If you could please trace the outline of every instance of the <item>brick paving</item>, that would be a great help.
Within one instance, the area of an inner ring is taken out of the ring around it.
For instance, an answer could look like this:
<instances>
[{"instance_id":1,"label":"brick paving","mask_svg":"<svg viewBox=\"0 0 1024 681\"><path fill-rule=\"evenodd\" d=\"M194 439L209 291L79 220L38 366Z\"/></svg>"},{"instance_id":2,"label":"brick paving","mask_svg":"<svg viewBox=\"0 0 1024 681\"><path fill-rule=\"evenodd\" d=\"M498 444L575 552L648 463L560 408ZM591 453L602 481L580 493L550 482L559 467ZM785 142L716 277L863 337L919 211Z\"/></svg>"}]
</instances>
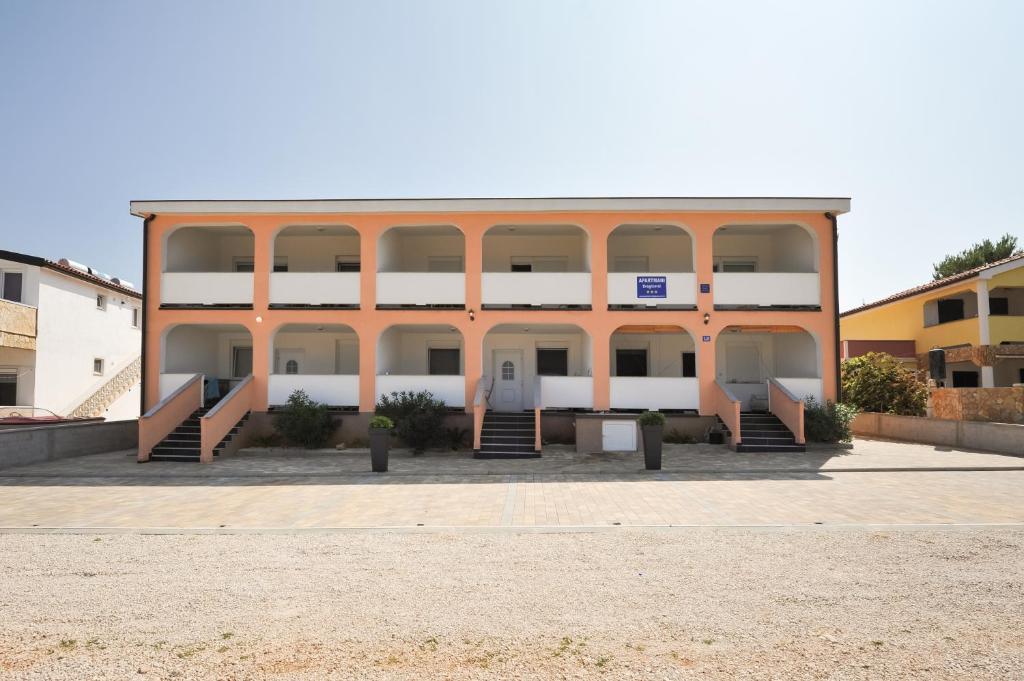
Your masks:
<instances>
[{"instance_id":1,"label":"brick paving","mask_svg":"<svg viewBox=\"0 0 1024 681\"><path fill-rule=\"evenodd\" d=\"M419 457L396 451L389 474L371 474L366 452L299 452L292 450L246 450L208 465L161 462L137 465L129 452L115 452L0 471L0 528L71 528L287 529L401 527L539 527L700 525L705 526L1024 523L1024 459L996 454L942 450L929 446L862 440L849 449L815 449L805 454L739 454L708 445L667 447L664 471L644 472L640 455L578 455L563 448L551 448L540 461L478 461L463 453L434 453Z\"/></svg>"}]
</instances>

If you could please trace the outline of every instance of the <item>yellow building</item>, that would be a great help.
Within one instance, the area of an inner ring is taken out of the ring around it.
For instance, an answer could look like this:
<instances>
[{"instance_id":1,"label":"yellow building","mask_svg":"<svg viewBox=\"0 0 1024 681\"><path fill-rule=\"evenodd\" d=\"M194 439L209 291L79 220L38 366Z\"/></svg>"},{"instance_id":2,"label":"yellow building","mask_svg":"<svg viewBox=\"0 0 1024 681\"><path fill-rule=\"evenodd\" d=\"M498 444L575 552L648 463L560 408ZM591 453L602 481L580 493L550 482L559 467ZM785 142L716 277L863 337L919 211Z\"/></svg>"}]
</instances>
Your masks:
<instances>
[{"instance_id":1,"label":"yellow building","mask_svg":"<svg viewBox=\"0 0 1024 681\"><path fill-rule=\"evenodd\" d=\"M947 369L945 383L946 387L1003 387L1024 382L1024 253L898 293L887 298L842 313L840 317L841 358L847 359L871 352L886 352L908 360L916 359L918 366L925 368L928 350L935 348L945 348Z\"/></svg>"}]
</instances>

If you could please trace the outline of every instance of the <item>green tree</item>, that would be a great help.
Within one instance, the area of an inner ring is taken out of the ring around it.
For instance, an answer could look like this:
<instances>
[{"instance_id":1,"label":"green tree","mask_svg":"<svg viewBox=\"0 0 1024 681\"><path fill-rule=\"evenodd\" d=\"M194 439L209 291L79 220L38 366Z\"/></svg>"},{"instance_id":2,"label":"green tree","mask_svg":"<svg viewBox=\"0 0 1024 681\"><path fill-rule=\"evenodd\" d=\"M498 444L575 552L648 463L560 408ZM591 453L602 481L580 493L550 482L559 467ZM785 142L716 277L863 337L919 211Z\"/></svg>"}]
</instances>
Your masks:
<instances>
[{"instance_id":1,"label":"green tree","mask_svg":"<svg viewBox=\"0 0 1024 681\"><path fill-rule=\"evenodd\" d=\"M1017 249L1017 237L1007 233L994 243L990 240L986 239L957 254L948 255L941 261L933 265L933 279L938 280L993 262L1024 252Z\"/></svg>"},{"instance_id":2,"label":"green tree","mask_svg":"<svg viewBox=\"0 0 1024 681\"><path fill-rule=\"evenodd\" d=\"M842 366L842 394L844 401L862 411L914 416L924 416L928 394L927 386L923 379L923 372L910 371L896 358L886 353L867 353L862 356L845 361Z\"/></svg>"}]
</instances>

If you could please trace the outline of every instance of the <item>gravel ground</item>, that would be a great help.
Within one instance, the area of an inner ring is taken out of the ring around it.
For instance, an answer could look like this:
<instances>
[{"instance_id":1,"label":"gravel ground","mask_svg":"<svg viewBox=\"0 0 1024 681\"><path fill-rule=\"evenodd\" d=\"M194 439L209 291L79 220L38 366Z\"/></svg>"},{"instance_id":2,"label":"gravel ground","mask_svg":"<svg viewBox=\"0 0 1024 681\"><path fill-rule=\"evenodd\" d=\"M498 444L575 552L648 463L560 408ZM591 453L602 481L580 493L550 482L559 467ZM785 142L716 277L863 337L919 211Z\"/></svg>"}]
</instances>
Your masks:
<instances>
[{"instance_id":1,"label":"gravel ground","mask_svg":"<svg viewBox=\"0 0 1024 681\"><path fill-rule=\"evenodd\" d=\"M1007 679L1024 677L1024 528L939 529L645 530L622 529L582 533L385 533L210 535L0 535L0 676L11 678L473 678L886 678Z\"/></svg>"}]
</instances>

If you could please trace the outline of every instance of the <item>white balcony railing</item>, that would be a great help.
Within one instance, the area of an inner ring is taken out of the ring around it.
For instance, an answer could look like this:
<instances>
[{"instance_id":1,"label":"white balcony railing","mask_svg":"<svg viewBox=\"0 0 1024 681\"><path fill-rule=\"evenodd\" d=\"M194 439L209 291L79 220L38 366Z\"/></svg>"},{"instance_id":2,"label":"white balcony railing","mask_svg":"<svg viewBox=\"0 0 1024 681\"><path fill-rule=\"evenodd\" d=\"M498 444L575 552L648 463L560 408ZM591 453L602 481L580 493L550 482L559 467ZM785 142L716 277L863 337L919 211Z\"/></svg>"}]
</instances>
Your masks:
<instances>
[{"instance_id":1,"label":"white balcony railing","mask_svg":"<svg viewBox=\"0 0 1024 681\"><path fill-rule=\"evenodd\" d=\"M796 378L776 377L775 380L788 390L794 397L800 400L805 400L809 397L813 397L819 404L823 402L823 381L819 378Z\"/></svg>"},{"instance_id":2,"label":"white balcony railing","mask_svg":"<svg viewBox=\"0 0 1024 681\"><path fill-rule=\"evenodd\" d=\"M300 389L305 391L314 401L332 406L359 406L359 375L307 374L273 374L269 376L268 405L284 405L293 392Z\"/></svg>"},{"instance_id":3,"label":"white balcony railing","mask_svg":"<svg viewBox=\"0 0 1024 681\"><path fill-rule=\"evenodd\" d=\"M612 305L645 305L649 306L666 305L696 305L696 273L608 273L608 302ZM641 279L664 277L664 289L657 285L651 286ZM641 291L658 294L663 293L665 297L641 297Z\"/></svg>"},{"instance_id":4,"label":"white balcony railing","mask_svg":"<svg viewBox=\"0 0 1024 681\"><path fill-rule=\"evenodd\" d=\"M699 383L697 378L669 377L610 377L610 406L614 409L679 410L699 410Z\"/></svg>"},{"instance_id":5,"label":"white balcony railing","mask_svg":"<svg viewBox=\"0 0 1024 681\"><path fill-rule=\"evenodd\" d=\"M194 373L161 373L159 377L159 400L165 399L187 382L196 374Z\"/></svg>"},{"instance_id":6,"label":"white balcony railing","mask_svg":"<svg viewBox=\"0 0 1024 681\"><path fill-rule=\"evenodd\" d=\"M434 397L443 401L449 407L465 407L466 378L461 375L376 375L376 394L378 399L383 395L398 391L429 391Z\"/></svg>"},{"instance_id":7,"label":"white balcony railing","mask_svg":"<svg viewBox=\"0 0 1024 681\"><path fill-rule=\"evenodd\" d=\"M376 296L378 305L465 305L465 273L415 272L386 272L377 274L376 279L377 287Z\"/></svg>"},{"instance_id":8,"label":"white balcony railing","mask_svg":"<svg viewBox=\"0 0 1024 681\"><path fill-rule=\"evenodd\" d=\"M593 378L587 377L540 376L539 381L539 399L541 404L533 406L543 408L575 408L584 409L593 407Z\"/></svg>"},{"instance_id":9,"label":"white balcony railing","mask_svg":"<svg viewBox=\"0 0 1024 681\"><path fill-rule=\"evenodd\" d=\"M713 278L713 297L715 305L740 305L761 306L784 305L817 306L821 304L820 278L818 273L783 273L761 272L759 273L714 273Z\"/></svg>"},{"instance_id":10,"label":"white balcony railing","mask_svg":"<svg viewBox=\"0 0 1024 681\"><path fill-rule=\"evenodd\" d=\"M275 272L270 274L270 303L281 305L358 305L360 301L360 274L356 272Z\"/></svg>"},{"instance_id":11,"label":"white balcony railing","mask_svg":"<svg viewBox=\"0 0 1024 681\"><path fill-rule=\"evenodd\" d=\"M240 305L253 303L253 273L219 272L166 272L161 274L161 303L177 305L220 305L231 304Z\"/></svg>"},{"instance_id":12,"label":"white balcony railing","mask_svg":"<svg viewBox=\"0 0 1024 681\"><path fill-rule=\"evenodd\" d=\"M483 272L482 277L482 304L489 305L590 305L592 300L591 289L591 274L572 272Z\"/></svg>"}]
</instances>

